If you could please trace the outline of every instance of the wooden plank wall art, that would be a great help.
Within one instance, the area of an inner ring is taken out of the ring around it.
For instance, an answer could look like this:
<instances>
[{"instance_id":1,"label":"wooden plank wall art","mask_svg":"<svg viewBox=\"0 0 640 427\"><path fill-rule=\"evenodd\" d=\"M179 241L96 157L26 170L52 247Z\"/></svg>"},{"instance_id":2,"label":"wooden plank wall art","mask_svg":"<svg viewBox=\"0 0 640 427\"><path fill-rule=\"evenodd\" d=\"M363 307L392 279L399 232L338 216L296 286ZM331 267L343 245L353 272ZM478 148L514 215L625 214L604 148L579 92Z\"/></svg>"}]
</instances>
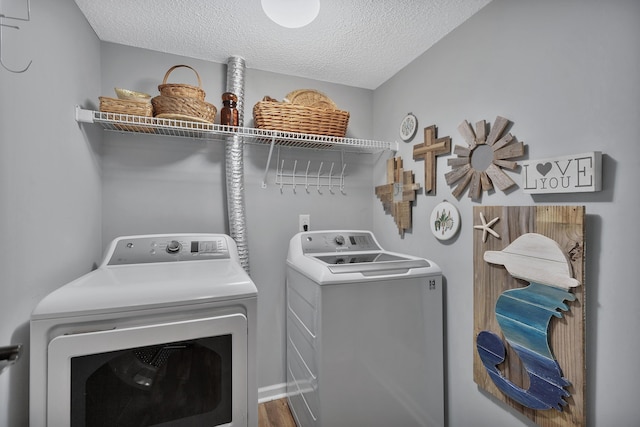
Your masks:
<instances>
[{"instance_id":1,"label":"wooden plank wall art","mask_svg":"<svg viewBox=\"0 0 640 427\"><path fill-rule=\"evenodd\" d=\"M448 165L452 167L451 171L445 174L446 183L450 185L459 182L452 193L457 199L469 187L469 197L475 200L480 200L483 191L490 191L496 186L503 192L517 184L501 169L506 168L514 171L518 165L513 159L524 155L524 142L518 142L512 134L505 131L510 122L506 118L498 116L487 135L487 123L483 120L476 123L475 132L469 123L465 120L457 127L467 144L467 147L457 145L453 148L457 158L448 159Z\"/></svg>"},{"instance_id":2,"label":"wooden plank wall art","mask_svg":"<svg viewBox=\"0 0 640 427\"><path fill-rule=\"evenodd\" d=\"M420 184L414 182L414 175L412 171L403 169L403 163L401 157L387 159L387 184L375 187L375 194L381 201L386 212L391 214L398 228L400 235L404 237L404 231L411 228L412 224L411 208L412 204L416 197L416 191L420 189Z\"/></svg>"},{"instance_id":3,"label":"wooden plank wall art","mask_svg":"<svg viewBox=\"0 0 640 427\"><path fill-rule=\"evenodd\" d=\"M541 426L586 426L585 395L586 391L585 340L584 227L585 210L583 206L534 206L520 207L476 206L474 211L474 380L479 387L522 413Z\"/></svg>"}]
</instances>

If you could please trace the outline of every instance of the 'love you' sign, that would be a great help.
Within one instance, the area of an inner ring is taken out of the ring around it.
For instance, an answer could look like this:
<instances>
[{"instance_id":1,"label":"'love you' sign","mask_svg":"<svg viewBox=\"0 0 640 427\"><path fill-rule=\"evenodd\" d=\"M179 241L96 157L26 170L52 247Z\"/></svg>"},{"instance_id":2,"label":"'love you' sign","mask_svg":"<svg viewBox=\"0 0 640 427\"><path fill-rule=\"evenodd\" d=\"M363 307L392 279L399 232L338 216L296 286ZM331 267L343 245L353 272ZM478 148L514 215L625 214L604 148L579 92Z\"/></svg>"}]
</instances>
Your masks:
<instances>
[{"instance_id":1,"label":"'love you' sign","mask_svg":"<svg viewBox=\"0 0 640 427\"><path fill-rule=\"evenodd\" d=\"M602 172L601 152L591 152L582 154L546 159L522 161L523 192L532 194L555 193L592 192L601 191Z\"/></svg>"}]
</instances>

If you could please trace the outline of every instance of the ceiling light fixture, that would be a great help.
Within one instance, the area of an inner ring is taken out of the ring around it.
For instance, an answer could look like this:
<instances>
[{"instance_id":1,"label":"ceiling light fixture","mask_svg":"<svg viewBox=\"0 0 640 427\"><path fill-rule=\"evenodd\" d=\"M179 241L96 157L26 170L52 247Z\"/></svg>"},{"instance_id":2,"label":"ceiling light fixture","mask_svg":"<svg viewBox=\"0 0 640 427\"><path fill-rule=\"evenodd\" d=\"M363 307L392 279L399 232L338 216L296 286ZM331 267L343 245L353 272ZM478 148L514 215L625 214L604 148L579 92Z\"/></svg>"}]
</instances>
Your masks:
<instances>
[{"instance_id":1,"label":"ceiling light fixture","mask_svg":"<svg viewBox=\"0 0 640 427\"><path fill-rule=\"evenodd\" d=\"M266 15L277 24L287 28L299 28L309 24L317 17L320 9L320 0L261 0L262 7Z\"/></svg>"}]
</instances>

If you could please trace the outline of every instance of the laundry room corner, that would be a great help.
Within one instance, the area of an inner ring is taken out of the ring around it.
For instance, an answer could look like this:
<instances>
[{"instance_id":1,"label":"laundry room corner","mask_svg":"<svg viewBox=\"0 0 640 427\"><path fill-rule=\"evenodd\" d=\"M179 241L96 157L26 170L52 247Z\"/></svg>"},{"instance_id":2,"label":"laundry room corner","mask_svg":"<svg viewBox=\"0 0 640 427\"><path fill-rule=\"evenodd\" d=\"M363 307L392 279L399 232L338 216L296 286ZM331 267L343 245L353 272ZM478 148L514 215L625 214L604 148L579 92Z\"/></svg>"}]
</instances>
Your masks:
<instances>
[{"instance_id":1,"label":"laundry room corner","mask_svg":"<svg viewBox=\"0 0 640 427\"><path fill-rule=\"evenodd\" d=\"M2 2L2 13L30 21L2 19L2 25L14 25L20 28L2 27L2 63L11 70L24 72L12 72L0 67L0 235L10 244L9 255L0 258L0 347L23 344L20 358L0 373L0 427L26 426L28 421L29 339L29 316L38 301L48 293L74 278L91 270L99 261L103 250L101 238L101 178L100 133L95 129L84 130L73 120L74 106L88 101L100 89L100 43L73 1L52 2L33 0L29 17L25 2Z\"/></svg>"},{"instance_id":2,"label":"laundry room corner","mask_svg":"<svg viewBox=\"0 0 640 427\"><path fill-rule=\"evenodd\" d=\"M624 367L634 365L639 343L635 338L632 343L618 325L639 325L635 307L639 291L633 280L631 246L638 239L638 231L619 221L621 212L638 212L638 198L630 196L638 179L639 146L631 142L635 131L624 122L635 123L639 113L640 93L635 83L640 65L639 32L635 22L640 16L639 3L623 1L605 5L594 2L563 2L555 4L495 0L374 91L374 138L385 139L396 137L401 120L410 112L418 119L418 129L412 140L401 143L397 156L402 158L405 170L411 170L422 184L426 161L414 158L415 147L425 141L424 129L435 124L438 138L451 137L451 152L436 157L436 190L430 193L420 190L412 207L412 229L400 235L392 217L383 210L380 200L373 197L374 231L383 246L432 259L442 267L445 286L447 397L448 425L538 425L517 410L498 401L474 382L473 361L475 349L474 322L474 238L482 237L481 219L473 214L474 207L505 206L585 205L586 212L586 282L586 410L574 420L586 419L588 425L634 425L639 417L632 384L639 378ZM599 150L603 152L602 191L589 193L526 194L523 167L506 171L516 185L505 192L497 188L472 198L471 190L453 195L460 182L448 183L446 175L452 172L458 148L467 146L460 130L463 122L493 124L498 115L510 119L509 133L527 146L523 161ZM434 208L445 200L460 212L460 229L454 237L444 240L437 239L429 222ZM505 234L506 216L494 219L499 239L490 233L485 239L505 243L510 236ZM385 163L378 163L374 175L375 185L385 185ZM388 99L402 99L402 108L390 113Z\"/></svg>"}]
</instances>

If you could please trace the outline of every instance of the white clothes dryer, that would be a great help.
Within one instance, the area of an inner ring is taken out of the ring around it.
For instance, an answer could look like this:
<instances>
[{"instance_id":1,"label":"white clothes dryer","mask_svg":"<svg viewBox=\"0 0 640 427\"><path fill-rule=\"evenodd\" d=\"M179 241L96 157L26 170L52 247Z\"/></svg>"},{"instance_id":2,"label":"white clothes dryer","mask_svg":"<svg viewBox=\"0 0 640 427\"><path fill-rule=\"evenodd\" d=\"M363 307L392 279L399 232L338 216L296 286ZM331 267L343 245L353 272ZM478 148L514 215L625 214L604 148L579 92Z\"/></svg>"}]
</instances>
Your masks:
<instances>
[{"instance_id":1,"label":"white clothes dryer","mask_svg":"<svg viewBox=\"0 0 640 427\"><path fill-rule=\"evenodd\" d=\"M442 272L435 263L418 257L384 251L370 231L337 230L299 233L291 239L287 261L286 285L287 291L287 394L290 408L299 427L380 426L431 427L444 426L443 318Z\"/></svg>"},{"instance_id":2,"label":"white clothes dryer","mask_svg":"<svg viewBox=\"0 0 640 427\"><path fill-rule=\"evenodd\" d=\"M31 315L30 362L30 427L137 425L141 426L257 426L256 327L257 288L240 265L235 241L222 234L168 234L119 237L111 243L100 267L44 297Z\"/></svg>"}]
</instances>

